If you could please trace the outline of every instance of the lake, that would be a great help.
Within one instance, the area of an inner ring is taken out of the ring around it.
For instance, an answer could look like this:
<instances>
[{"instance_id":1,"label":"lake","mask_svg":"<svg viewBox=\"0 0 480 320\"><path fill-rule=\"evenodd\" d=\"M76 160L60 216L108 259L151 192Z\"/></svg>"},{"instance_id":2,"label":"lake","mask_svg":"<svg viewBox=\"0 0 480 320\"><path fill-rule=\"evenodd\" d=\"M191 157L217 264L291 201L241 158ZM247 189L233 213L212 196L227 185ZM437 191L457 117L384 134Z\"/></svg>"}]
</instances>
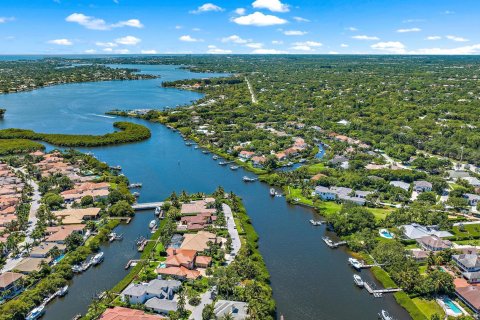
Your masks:
<instances>
[{"instance_id":1,"label":"lake","mask_svg":"<svg viewBox=\"0 0 480 320\"><path fill-rule=\"evenodd\" d=\"M279 316L283 314L286 320L317 319L375 319L380 309L386 309L397 319L410 319L407 313L397 305L391 295L378 299L355 287L352 276L354 271L347 264L348 255L343 249L331 250L321 241L326 232L324 226L312 227L307 220L318 218L311 209L287 204L284 198L270 197L269 186L258 182L247 184L241 181L246 172L241 169L234 171L219 165L208 155L185 145L181 136L161 125L133 119L128 121L144 124L152 130L152 137L146 141L125 145L85 149L80 150L91 151L101 160L113 165L120 165L130 181L143 183L139 202L161 201L174 191L203 192L210 193L220 186L241 196L260 238L260 249L270 273L272 286ZM161 82L179 79L220 76L216 74L196 74L171 66L136 66L144 72L160 75L160 79L132 81L115 81L60 85L28 92L0 95L0 107L8 109L4 120L0 122L0 128L15 127L50 133L75 133L104 134L113 130L112 123L122 118L104 117L104 113L112 109L161 108L187 104L202 96L198 93L161 87ZM100 292L111 288L126 275L124 267L128 260L139 257L133 245L135 238L149 235L148 222L153 218L153 212L149 211L137 214L129 225L121 225L116 232L124 234L124 240L101 246L106 255L103 263L74 278L67 296L48 305L45 320L66 320L78 313L84 314L93 297ZM369 271L362 271L362 277L370 282L374 282Z\"/></svg>"}]
</instances>

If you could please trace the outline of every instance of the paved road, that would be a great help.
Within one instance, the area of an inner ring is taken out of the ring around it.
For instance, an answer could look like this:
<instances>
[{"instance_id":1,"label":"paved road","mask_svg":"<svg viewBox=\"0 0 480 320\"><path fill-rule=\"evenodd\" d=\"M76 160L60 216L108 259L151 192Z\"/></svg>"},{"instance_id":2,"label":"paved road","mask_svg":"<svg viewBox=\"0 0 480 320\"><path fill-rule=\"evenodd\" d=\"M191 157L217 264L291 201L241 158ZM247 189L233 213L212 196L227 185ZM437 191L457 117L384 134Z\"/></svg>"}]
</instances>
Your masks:
<instances>
[{"instance_id":1,"label":"paved road","mask_svg":"<svg viewBox=\"0 0 480 320\"><path fill-rule=\"evenodd\" d=\"M233 260L238 253L241 247L241 243L237 228L236 227L231 208L227 205L223 204L222 208L227 222L227 226L230 236L232 240L232 251L226 257L226 262L228 266ZM202 312L205 306L212 303L213 301L211 297L212 290L209 290L201 295L201 303L197 306L191 309L192 313L189 319L198 320L202 320Z\"/></svg>"},{"instance_id":2,"label":"paved road","mask_svg":"<svg viewBox=\"0 0 480 320\"><path fill-rule=\"evenodd\" d=\"M36 213L40 205L41 193L40 195L38 184L32 180L28 180L27 183L31 185L33 189L33 193L29 215L29 225L26 231L26 236L24 241L19 244L20 248L27 243L32 243L35 241L30 237L37 224L37 220ZM8 257L5 264L1 271L1 273L14 269L17 264L22 260L22 258ZM22 168L18 171L20 171L26 175L26 173Z\"/></svg>"}]
</instances>

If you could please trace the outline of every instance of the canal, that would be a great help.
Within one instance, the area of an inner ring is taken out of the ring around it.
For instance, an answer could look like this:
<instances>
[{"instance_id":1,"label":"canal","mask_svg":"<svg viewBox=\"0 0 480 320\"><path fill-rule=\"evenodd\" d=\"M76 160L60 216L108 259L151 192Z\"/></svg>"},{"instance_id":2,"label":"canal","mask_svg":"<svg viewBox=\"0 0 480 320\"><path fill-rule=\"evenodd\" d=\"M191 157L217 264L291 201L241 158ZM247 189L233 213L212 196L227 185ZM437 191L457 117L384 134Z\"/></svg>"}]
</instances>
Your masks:
<instances>
[{"instance_id":1,"label":"canal","mask_svg":"<svg viewBox=\"0 0 480 320\"><path fill-rule=\"evenodd\" d=\"M323 227L313 227L307 222L316 214L310 209L287 204L284 198L269 197L269 186L259 182L246 184L242 181L243 170L232 171L212 160L211 156L187 146L178 134L161 125L138 120L130 120L148 126L152 132L152 137L146 141L126 145L86 149L81 151L91 151L101 160L113 165L119 165L132 182L143 182L139 202L161 201L173 191L204 192L209 193L220 186L241 196L260 238L260 249L271 275L272 287L277 304L278 315L283 314L287 320L316 319L375 319L380 309L386 309L398 319L410 319L407 313L397 305L392 296L376 299L355 287L352 280L353 271L347 264L348 254L342 249L332 250L327 248L321 240L326 231ZM104 117L105 112L112 109L157 108L186 104L202 96L197 93L172 89L161 88L161 81L210 76L219 76L215 74L196 74L170 66L135 66L145 72L161 75L161 79L134 81L114 81L54 86L34 91L5 95L0 95L0 106L7 109L6 117L0 124L1 128L13 127L31 129L41 132L102 134L113 130L112 123L120 118ZM44 320L69 320L77 313L85 313L93 297L100 292L111 288L127 274L124 268L127 261L138 256L133 244L135 239L149 234L148 223L152 218L152 212L147 211L137 214L130 224L119 226L117 232L124 234L124 240L101 246L106 255L104 263L74 278L67 296L48 305ZM362 277L373 282L370 272L362 270Z\"/></svg>"}]
</instances>

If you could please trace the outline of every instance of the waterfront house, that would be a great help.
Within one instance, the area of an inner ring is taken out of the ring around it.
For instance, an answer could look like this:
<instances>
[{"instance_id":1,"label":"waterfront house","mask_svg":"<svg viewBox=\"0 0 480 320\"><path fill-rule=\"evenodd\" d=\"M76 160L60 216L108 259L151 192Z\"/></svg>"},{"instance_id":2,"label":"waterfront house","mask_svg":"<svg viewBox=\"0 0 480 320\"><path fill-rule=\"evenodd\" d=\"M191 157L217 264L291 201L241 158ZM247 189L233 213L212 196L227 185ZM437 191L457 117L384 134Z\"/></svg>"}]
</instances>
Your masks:
<instances>
[{"instance_id":1,"label":"waterfront house","mask_svg":"<svg viewBox=\"0 0 480 320\"><path fill-rule=\"evenodd\" d=\"M275 154L275 156L277 159L277 160L281 161L286 159L287 157L287 155L283 152L279 152Z\"/></svg>"},{"instance_id":2,"label":"waterfront house","mask_svg":"<svg viewBox=\"0 0 480 320\"><path fill-rule=\"evenodd\" d=\"M90 220L94 220L98 218L101 208L87 208L83 209L79 208L80 209L69 209L58 211L52 211L53 215L60 219L62 224L67 225L76 224L80 224L85 221Z\"/></svg>"},{"instance_id":3,"label":"waterfront house","mask_svg":"<svg viewBox=\"0 0 480 320\"><path fill-rule=\"evenodd\" d=\"M217 319L224 317L229 315L232 318L236 320L242 320L248 318L248 304L244 302L224 300L218 300L215 304L214 308L214 312Z\"/></svg>"},{"instance_id":4,"label":"waterfront house","mask_svg":"<svg viewBox=\"0 0 480 320\"><path fill-rule=\"evenodd\" d=\"M463 301L476 315L480 314L480 287L474 286L467 286L465 287L457 287L455 292L459 299Z\"/></svg>"},{"instance_id":5,"label":"waterfront house","mask_svg":"<svg viewBox=\"0 0 480 320\"><path fill-rule=\"evenodd\" d=\"M5 272L0 275L0 296L7 298L15 296L19 292L23 289L23 284L22 282L23 274L14 272Z\"/></svg>"},{"instance_id":6,"label":"waterfront house","mask_svg":"<svg viewBox=\"0 0 480 320\"><path fill-rule=\"evenodd\" d=\"M247 151L244 150L239 153L239 157L242 161L246 161L252 158L255 154L255 152Z\"/></svg>"},{"instance_id":7,"label":"waterfront house","mask_svg":"<svg viewBox=\"0 0 480 320\"><path fill-rule=\"evenodd\" d=\"M65 245L52 242L42 242L37 246L33 247L30 253L30 257L35 258L46 258L51 250L56 247L62 253L65 249Z\"/></svg>"},{"instance_id":8,"label":"waterfront house","mask_svg":"<svg viewBox=\"0 0 480 320\"><path fill-rule=\"evenodd\" d=\"M146 301L154 297L160 299L171 300L174 298L174 294L178 291L181 286L181 282L176 280L163 280L155 279L147 283L140 283L136 284L132 283L121 293L121 297L123 301L127 301L131 304L142 304Z\"/></svg>"},{"instance_id":9,"label":"waterfront house","mask_svg":"<svg viewBox=\"0 0 480 320\"><path fill-rule=\"evenodd\" d=\"M390 181L390 183L389 184L395 187L400 188L406 191L409 191L410 185L411 184L401 181Z\"/></svg>"},{"instance_id":10,"label":"waterfront house","mask_svg":"<svg viewBox=\"0 0 480 320\"><path fill-rule=\"evenodd\" d=\"M182 203L181 208L181 214L184 215L193 215L205 213L209 213L213 214L216 213L216 209L212 208L208 208L208 205L214 202L216 200L212 198L205 198L207 199L194 201L187 203Z\"/></svg>"},{"instance_id":11,"label":"waterfront house","mask_svg":"<svg viewBox=\"0 0 480 320\"><path fill-rule=\"evenodd\" d=\"M84 224L76 224L72 225L65 225L59 226L47 227L46 231L46 235L45 242L54 242L59 244L63 244L65 243L65 239L71 234L75 232L76 233L83 234L83 229L84 229L86 225Z\"/></svg>"},{"instance_id":12,"label":"waterfront house","mask_svg":"<svg viewBox=\"0 0 480 320\"><path fill-rule=\"evenodd\" d=\"M168 267L178 267L182 266L189 269L194 269L195 259L197 255L197 251L193 250L182 249L168 248L167 251L167 257L164 264Z\"/></svg>"},{"instance_id":13,"label":"waterfront house","mask_svg":"<svg viewBox=\"0 0 480 320\"><path fill-rule=\"evenodd\" d=\"M252 162L252 163L255 168L263 168L264 165L267 160L268 159L264 156L255 156L251 158Z\"/></svg>"},{"instance_id":14,"label":"waterfront house","mask_svg":"<svg viewBox=\"0 0 480 320\"><path fill-rule=\"evenodd\" d=\"M422 180L418 181L414 181L413 190L417 191L418 192L427 192L432 191L432 185L430 182Z\"/></svg>"},{"instance_id":15,"label":"waterfront house","mask_svg":"<svg viewBox=\"0 0 480 320\"><path fill-rule=\"evenodd\" d=\"M178 307L177 301L171 300L162 299L155 297L150 299L145 303L145 307L149 310L160 314L167 315L170 313L168 312L173 312L177 311Z\"/></svg>"},{"instance_id":16,"label":"waterfront house","mask_svg":"<svg viewBox=\"0 0 480 320\"><path fill-rule=\"evenodd\" d=\"M408 225L404 225L400 227L403 231L404 235L407 239L411 239L415 240L430 235L442 238L453 236L450 232L446 231L442 231L436 226L423 226L416 223L413 223Z\"/></svg>"},{"instance_id":17,"label":"waterfront house","mask_svg":"<svg viewBox=\"0 0 480 320\"><path fill-rule=\"evenodd\" d=\"M416 239L417 243L425 250L430 251L441 251L452 247L452 243L451 242L447 240L443 240L440 238L436 236L425 236L420 238Z\"/></svg>"},{"instance_id":18,"label":"waterfront house","mask_svg":"<svg viewBox=\"0 0 480 320\"><path fill-rule=\"evenodd\" d=\"M135 309L131 309L122 307L115 307L106 310L99 318L101 320L133 320L131 319L140 320L157 320L164 319L166 318L156 315L147 314L143 311Z\"/></svg>"},{"instance_id":19,"label":"waterfront house","mask_svg":"<svg viewBox=\"0 0 480 320\"><path fill-rule=\"evenodd\" d=\"M50 263L52 259L50 258L34 258L30 257L24 259L18 264L13 269L23 274L29 274L35 271L40 271L43 263L49 264Z\"/></svg>"},{"instance_id":20,"label":"waterfront house","mask_svg":"<svg viewBox=\"0 0 480 320\"><path fill-rule=\"evenodd\" d=\"M317 186L315 189L315 193L323 200L335 200L336 198L336 193L330 190L330 188L322 186Z\"/></svg>"},{"instance_id":21,"label":"waterfront house","mask_svg":"<svg viewBox=\"0 0 480 320\"><path fill-rule=\"evenodd\" d=\"M315 194L319 196L323 200L337 200L345 202L350 202L354 203L358 205L364 205L366 201L365 197L373 192L368 191L354 191L350 188L340 187L331 187L329 188L321 186L317 186L315 189Z\"/></svg>"},{"instance_id":22,"label":"waterfront house","mask_svg":"<svg viewBox=\"0 0 480 320\"><path fill-rule=\"evenodd\" d=\"M194 280L200 277L201 275L200 271L196 270L191 270L182 266L178 267L167 267L163 268L161 267L156 269L155 271L158 275L163 276L168 276L181 280Z\"/></svg>"}]
</instances>

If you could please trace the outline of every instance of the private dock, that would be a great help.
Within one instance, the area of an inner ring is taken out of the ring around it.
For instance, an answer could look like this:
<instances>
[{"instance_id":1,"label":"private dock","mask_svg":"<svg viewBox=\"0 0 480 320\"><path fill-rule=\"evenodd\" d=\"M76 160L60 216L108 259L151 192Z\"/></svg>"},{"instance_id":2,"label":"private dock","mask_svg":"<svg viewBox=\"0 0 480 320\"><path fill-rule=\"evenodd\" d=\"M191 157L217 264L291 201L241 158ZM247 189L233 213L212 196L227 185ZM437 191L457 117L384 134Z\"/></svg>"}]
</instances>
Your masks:
<instances>
[{"instance_id":1,"label":"private dock","mask_svg":"<svg viewBox=\"0 0 480 320\"><path fill-rule=\"evenodd\" d=\"M340 247L339 246L347 244L347 242L345 241L334 242L328 237L322 237L322 239L326 244L329 247L333 249L336 248Z\"/></svg>"},{"instance_id":2,"label":"private dock","mask_svg":"<svg viewBox=\"0 0 480 320\"><path fill-rule=\"evenodd\" d=\"M151 202L147 203L137 203L132 206L133 209L137 211L145 210L149 210L154 209L163 205L163 202Z\"/></svg>"},{"instance_id":3,"label":"private dock","mask_svg":"<svg viewBox=\"0 0 480 320\"><path fill-rule=\"evenodd\" d=\"M373 286L367 282L364 282L364 286L368 293L372 294L375 297L382 297L383 294L388 293L393 293L398 292L403 290L399 288L393 288L377 289L373 289Z\"/></svg>"}]
</instances>

